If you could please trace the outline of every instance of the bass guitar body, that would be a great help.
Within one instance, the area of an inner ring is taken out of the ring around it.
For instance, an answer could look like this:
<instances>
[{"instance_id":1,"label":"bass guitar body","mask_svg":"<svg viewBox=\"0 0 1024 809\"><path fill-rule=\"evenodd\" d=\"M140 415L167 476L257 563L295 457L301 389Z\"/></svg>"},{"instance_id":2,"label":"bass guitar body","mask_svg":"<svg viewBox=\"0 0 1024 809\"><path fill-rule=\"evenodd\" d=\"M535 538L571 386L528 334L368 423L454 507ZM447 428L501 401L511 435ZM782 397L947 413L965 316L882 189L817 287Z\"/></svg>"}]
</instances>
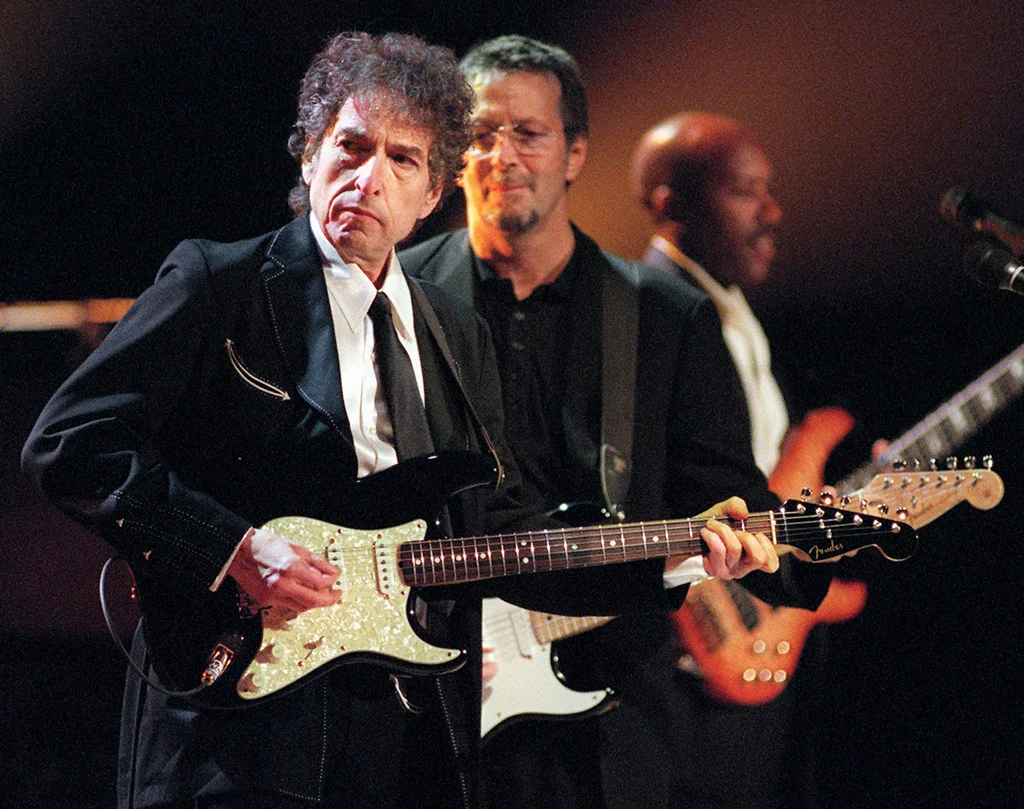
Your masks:
<instances>
[{"instance_id":1,"label":"bass guitar body","mask_svg":"<svg viewBox=\"0 0 1024 809\"><path fill-rule=\"evenodd\" d=\"M691 587L683 606L672 615L688 655L681 662L684 668L696 668L708 693L720 701L740 705L759 705L774 699L784 691L797 667L809 633L818 623L834 623L849 620L861 612L867 600L867 585L860 581L834 580L822 604L814 611L772 606L752 595L737 582L712 580ZM806 486L816 493L822 489L825 465L833 451L855 426L852 416L840 408L830 407L812 411L788 434L779 463L769 479L769 487L781 498L797 497Z\"/></svg>"},{"instance_id":2,"label":"bass guitar body","mask_svg":"<svg viewBox=\"0 0 1024 809\"><path fill-rule=\"evenodd\" d=\"M816 611L771 606L756 598L736 582L713 579L690 587L684 607L673 613L673 617L689 654L698 667L708 694L724 702L740 705L758 705L776 699L787 686L797 667L809 633L818 623L833 623L852 619L863 609L867 598L867 585L860 581L834 580L823 602Z\"/></svg>"}]
</instances>

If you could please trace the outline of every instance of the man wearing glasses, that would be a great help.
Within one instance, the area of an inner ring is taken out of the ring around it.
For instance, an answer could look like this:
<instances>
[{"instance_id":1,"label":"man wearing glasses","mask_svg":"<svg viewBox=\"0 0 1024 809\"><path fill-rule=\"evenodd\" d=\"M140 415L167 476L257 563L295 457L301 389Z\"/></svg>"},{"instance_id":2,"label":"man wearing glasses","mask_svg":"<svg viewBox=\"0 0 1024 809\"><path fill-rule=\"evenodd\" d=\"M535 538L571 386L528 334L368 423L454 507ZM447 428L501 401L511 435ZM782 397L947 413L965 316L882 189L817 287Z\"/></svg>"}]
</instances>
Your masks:
<instances>
[{"instance_id":1,"label":"man wearing glasses","mask_svg":"<svg viewBox=\"0 0 1024 809\"><path fill-rule=\"evenodd\" d=\"M459 65L476 92L473 137L461 183L466 198L468 229L438 236L400 254L407 272L427 278L472 305L486 318L494 336L502 385L507 436L532 503L551 511L563 503L590 501L613 506L631 521L687 516L738 492L753 510L772 508L777 502L753 462L746 410L738 377L727 353L714 305L705 296L666 273L610 256L570 222L567 191L585 163L588 135L587 104L577 64L565 50L520 36L503 36L472 48ZM493 807L602 807L608 798L597 761L604 735L607 749L614 749L613 717L627 715L620 709L601 719L556 723L524 721L502 730L485 747L485 784ZM605 628L561 643L559 659L592 675L599 663L610 662L609 681L629 700L636 669L664 665L656 650L674 643L670 619L660 614L618 619ZM759 574L762 598L798 606L816 607L827 587L829 574L800 565L786 565L786 576ZM612 397L602 379L613 374L601 368L607 355L623 345L635 346L635 371L612 380L633 404L624 431L632 451L608 452L608 430L618 433L623 421L602 417ZM667 573L666 585L697 580L709 573L699 561ZM607 484L624 468L630 470L628 489L610 498ZM627 316L618 320L603 315L625 300ZM663 751L645 750L656 761Z\"/></svg>"}]
</instances>

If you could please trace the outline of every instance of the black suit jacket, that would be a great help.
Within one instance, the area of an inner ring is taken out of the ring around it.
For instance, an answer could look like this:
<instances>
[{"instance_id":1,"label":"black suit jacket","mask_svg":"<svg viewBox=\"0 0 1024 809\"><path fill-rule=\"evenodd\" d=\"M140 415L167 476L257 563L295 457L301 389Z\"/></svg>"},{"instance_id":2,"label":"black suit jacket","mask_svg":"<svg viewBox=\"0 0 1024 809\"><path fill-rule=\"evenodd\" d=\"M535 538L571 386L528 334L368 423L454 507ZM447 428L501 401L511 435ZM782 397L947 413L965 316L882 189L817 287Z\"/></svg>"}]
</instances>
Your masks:
<instances>
[{"instance_id":1,"label":"black suit jacket","mask_svg":"<svg viewBox=\"0 0 1024 809\"><path fill-rule=\"evenodd\" d=\"M207 588L248 528L278 516L299 515L345 524L346 488L356 476L356 460L344 405L325 281L307 217L301 217L274 233L232 244L186 240L169 255L158 276L102 344L55 394L38 420L22 454L25 470L64 510L102 535L126 558L186 587ZM124 713L121 790L136 807L191 798L243 786L318 800L326 782L351 791L351 803L399 801L397 757L409 734L386 676L376 666L341 666L293 693L234 712L204 712L150 690L130 676ZM480 427L488 431L507 473L504 485L458 495L449 508L455 534L489 533L544 524L519 506L517 472L503 442L499 387L489 335L484 323L429 284L412 283L415 317L425 381L428 418L436 450L488 451ZM443 752L431 751L439 769L465 777L472 797L479 707L479 589L463 588L448 622L469 653L469 663L458 673L437 679L448 727L433 727L418 747L455 742L457 766L443 763ZM494 583L489 591L527 606L569 612L609 611L665 601L660 583L649 571L617 576L601 571L558 577L547 574Z\"/></svg>"}]
</instances>

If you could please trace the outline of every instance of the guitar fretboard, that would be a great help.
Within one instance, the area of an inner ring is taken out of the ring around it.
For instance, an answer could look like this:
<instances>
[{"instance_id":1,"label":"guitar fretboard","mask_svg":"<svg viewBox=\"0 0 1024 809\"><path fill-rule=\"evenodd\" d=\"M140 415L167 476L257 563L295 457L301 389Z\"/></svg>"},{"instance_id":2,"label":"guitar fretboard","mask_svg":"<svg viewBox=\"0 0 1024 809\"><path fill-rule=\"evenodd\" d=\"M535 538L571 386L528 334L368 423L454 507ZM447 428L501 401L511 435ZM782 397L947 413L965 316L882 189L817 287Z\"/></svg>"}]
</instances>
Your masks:
<instances>
[{"instance_id":1,"label":"guitar fretboard","mask_svg":"<svg viewBox=\"0 0 1024 809\"><path fill-rule=\"evenodd\" d=\"M614 619L610 616L595 616L577 617L531 612L530 619L534 634L539 643L545 644L571 637L601 626Z\"/></svg>"},{"instance_id":2,"label":"guitar fretboard","mask_svg":"<svg viewBox=\"0 0 1024 809\"><path fill-rule=\"evenodd\" d=\"M703 552L700 531L707 519L687 519L625 524L612 524L581 528L556 528L515 534L453 539L431 539L403 546L399 561L406 583L422 586L457 583L536 572L548 572L674 556L695 556ZM751 515L740 527L751 532L763 532L774 538L774 514Z\"/></svg>"},{"instance_id":3,"label":"guitar fretboard","mask_svg":"<svg viewBox=\"0 0 1024 809\"><path fill-rule=\"evenodd\" d=\"M849 493L863 488L874 475L890 466L898 459L940 459L960 445L990 421L992 417L1024 391L1024 344L1014 351L892 443L880 457L858 469L835 486L840 493Z\"/></svg>"},{"instance_id":4,"label":"guitar fretboard","mask_svg":"<svg viewBox=\"0 0 1024 809\"><path fill-rule=\"evenodd\" d=\"M581 528L558 528L514 534L471 538L435 539L401 543L397 548L397 564L403 581L410 586L444 585L537 572L556 571L677 556L692 557L701 554L705 546L699 535L709 518L699 518L605 525ZM904 523L800 501L789 501L776 511L753 514L743 521L730 521L736 529L765 534L773 544L786 544L802 552L809 561L823 561L869 545L877 546L889 559L908 558L917 540L914 530ZM380 545L378 553L387 558L387 545ZM378 575L391 575L385 568Z\"/></svg>"}]
</instances>

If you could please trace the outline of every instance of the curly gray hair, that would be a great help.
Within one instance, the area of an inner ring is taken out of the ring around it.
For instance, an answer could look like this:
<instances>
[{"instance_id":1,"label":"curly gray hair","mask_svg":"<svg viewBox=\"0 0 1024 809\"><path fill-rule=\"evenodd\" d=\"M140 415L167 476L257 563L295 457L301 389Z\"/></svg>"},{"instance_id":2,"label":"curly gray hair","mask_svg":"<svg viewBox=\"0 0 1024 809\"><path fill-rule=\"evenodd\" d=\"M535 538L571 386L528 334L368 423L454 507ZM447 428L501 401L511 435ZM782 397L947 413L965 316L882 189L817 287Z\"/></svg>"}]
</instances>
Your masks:
<instances>
[{"instance_id":1,"label":"curly gray hair","mask_svg":"<svg viewBox=\"0 0 1024 809\"><path fill-rule=\"evenodd\" d=\"M313 60L302 81L298 102L298 118L288 142L288 151L300 162L305 154L317 149L341 107L351 96L372 104L381 104L391 111L400 114L414 125L428 129L434 135L427 163L433 187L441 185L446 194L453 190L463 164L462 156L470 144L470 124L474 98L473 91L459 71L454 54L446 48L431 45L412 35L394 34L373 35L359 31L337 34ZM289 194L289 202L296 215L309 211L309 187L301 178Z\"/></svg>"}]
</instances>

